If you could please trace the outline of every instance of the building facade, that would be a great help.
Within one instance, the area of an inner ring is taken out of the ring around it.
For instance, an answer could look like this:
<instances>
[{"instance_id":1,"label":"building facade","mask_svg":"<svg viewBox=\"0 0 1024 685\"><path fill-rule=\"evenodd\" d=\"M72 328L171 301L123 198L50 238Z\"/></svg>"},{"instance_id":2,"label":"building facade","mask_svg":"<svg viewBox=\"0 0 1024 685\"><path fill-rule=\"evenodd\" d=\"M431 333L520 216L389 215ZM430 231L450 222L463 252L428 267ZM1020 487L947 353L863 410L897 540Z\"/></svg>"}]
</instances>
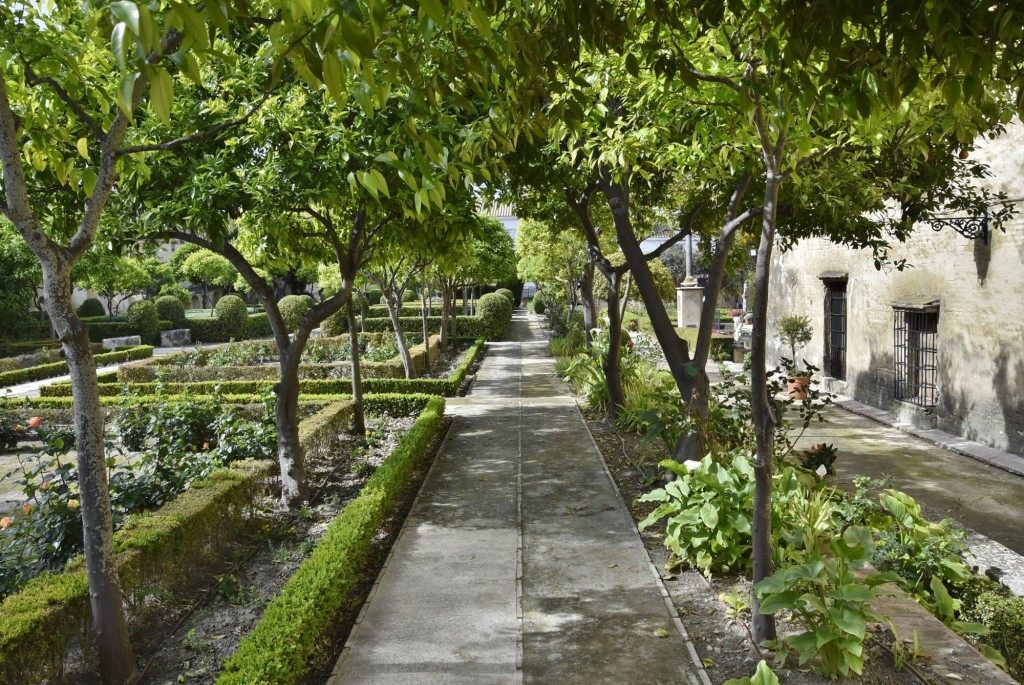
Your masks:
<instances>
[{"instance_id":1,"label":"building facade","mask_svg":"<svg viewBox=\"0 0 1024 685\"><path fill-rule=\"evenodd\" d=\"M1024 456L1024 153L1024 126L1017 124L995 141L979 141L973 154L990 166L995 176L986 181L993 190L1003 191L1015 204L1016 215L999 231L990 232L986 238L961 236L951 224L920 224L906 243L892 246L891 258L908 260L906 270L875 269L870 250L857 251L814 238L774 256L768 326L770 338L782 316L808 315L814 328L813 340L797 354L820 368L823 388L889 411L918 426L936 428ZM776 360L788 351L780 339L769 340L769 348ZM969 236L977 224L957 226Z\"/></svg>"}]
</instances>

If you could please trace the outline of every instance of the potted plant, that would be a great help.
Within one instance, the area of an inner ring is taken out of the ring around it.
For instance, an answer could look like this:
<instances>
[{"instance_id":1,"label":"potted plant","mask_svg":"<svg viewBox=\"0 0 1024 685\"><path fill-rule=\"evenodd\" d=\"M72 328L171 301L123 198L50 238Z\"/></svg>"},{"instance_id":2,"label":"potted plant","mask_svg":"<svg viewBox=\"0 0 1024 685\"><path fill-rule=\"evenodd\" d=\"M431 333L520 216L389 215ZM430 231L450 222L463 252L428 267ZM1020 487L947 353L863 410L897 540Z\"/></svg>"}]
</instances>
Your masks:
<instances>
[{"instance_id":1,"label":"potted plant","mask_svg":"<svg viewBox=\"0 0 1024 685\"><path fill-rule=\"evenodd\" d=\"M779 327L781 338L790 347L792 358L792 367L787 369L787 391L792 398L798 400L806 400L809 390L810 371L796 371L796 356L797 348L805 345L811 340L813 331L809 317L794 315L785 317L780 320Z\"/></svg>"}]
</instances>

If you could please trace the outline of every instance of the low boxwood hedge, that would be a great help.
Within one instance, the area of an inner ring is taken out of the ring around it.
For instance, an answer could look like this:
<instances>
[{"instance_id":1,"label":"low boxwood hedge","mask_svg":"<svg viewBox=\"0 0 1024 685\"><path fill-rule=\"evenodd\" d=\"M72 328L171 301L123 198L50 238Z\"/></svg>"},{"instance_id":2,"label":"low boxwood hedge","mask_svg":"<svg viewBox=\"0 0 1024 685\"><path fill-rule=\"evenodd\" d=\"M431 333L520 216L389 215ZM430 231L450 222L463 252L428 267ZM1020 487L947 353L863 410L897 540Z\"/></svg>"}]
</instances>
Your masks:
<instances>
[{"instance_id":1,"label":"low boxwood hedge","mask_svg":"<svg viewBox=\"0 0 1024 685\"><path fill-rule=\"evenodd\" d=\"M226 661L217 685L288 684L299 682L305 675L310 658L331 642L328 633L340 610L354 598L354 593L365 576L373 541L382 525L395 511L415 469L430 458L429 447L442 424L445 401L437 396L429 399L420 416L382 466L378 468L359 494L329 526L322 540L286 584L280 595L268 605L261 620L241 644L237 652Z\"/></svg>"},{"instance_id":2,"label":"low boxwood hedge","mask_svg":"<svg viewBox=\"0 0 1024 685\"><path fill-rule=\"evenodd\" d=\"M104 398L118 397L126 394L153 395L158 389L174 394L189 392L205 395L220 394L236 395L241 394L264 395L272 391L277 382L277 367L214 367L226 369L243 368L270 369L274 371L274 380L223 380L190 382L100 383L100 395ZM484 347L484 339L478 339L471 345L460 365L444 378L363 378L363 388L365 393L415 393L450 396L456 395L470 369ZM346 378L319 380L300 380L300 394L305 395L329 395L350 393L352 380ZM40 397L49 398L65 397L71 394L70 383L57 383L40 388ZM415 347L414 366L422 367L423 346ZM432 338L431 357L436 356L437 348ZM130 374L135 376L135 369L130 369ZM119 379L122 375L123 367L118 373Z\"/></svg>"},{"instance_id":3,"label":"low boxwood hedge","mask_svg":"<svg viewBox=\"0 0 1024 685\"><path fill-rule=\"evenodd\" d=\"M231 531L244 525L253 497L268 480L277 465L269 460L243 461L218 470L159 510L133 517L115 536L116 557L123 592L127 598L142 590L180 586L193 568L202 568L193 561L209 553L230 538ZM19 592L6 598L0 606L0 670L10 682L32 682L59 674L69 648L80 642L91 624L88 585L82 558L78 557L59 573L42 575L31 581ZM351 399L334 402L300 423L300 443L306 452L325 449L331 435L349 429L352 415ZM142 602L128 604L142 608ZM188 564L180 563L183 558L190 559Z\"/></svg>"},{"instance_id":4,"label":"low boxwood hedge","mask_svg":"<svg viewBox=\"0 0 1024 685\"><path fill-rule=\"evenodd\" d=\"M273 466L273 461L248 461L218 470L159 510L135 517L115 535L116 561L123 591L126 597L157 586L177 586L193 567L192 560L201 557L228 537L225 533L234 527L244 525L247 508L260 484L268 480ZM82 642L91 622L89 592L83 558L77 557L62 572L42 575L32 580L19 592L4 599L0 607L0 670L10 682L35 682L60 674L67 652L77 644L87 648ZM190 564L181 564L183 558L189 558Z\"/></svg>"},{"instance_id":5,"label":"low boxwood hedge","mask_svg":"<svg viewBox=\"0 0 1024 685\"><path fill-rule=\"evenodd\" d=\"M66 361L57 362L0 373L0 387L13 385L50 378L68 373L68 366ZM120 349L110 352L94 355L94 359L97 366L102 366L146 358L152 356L153 346L140 345Z\"/></svg>"}]
</instances>

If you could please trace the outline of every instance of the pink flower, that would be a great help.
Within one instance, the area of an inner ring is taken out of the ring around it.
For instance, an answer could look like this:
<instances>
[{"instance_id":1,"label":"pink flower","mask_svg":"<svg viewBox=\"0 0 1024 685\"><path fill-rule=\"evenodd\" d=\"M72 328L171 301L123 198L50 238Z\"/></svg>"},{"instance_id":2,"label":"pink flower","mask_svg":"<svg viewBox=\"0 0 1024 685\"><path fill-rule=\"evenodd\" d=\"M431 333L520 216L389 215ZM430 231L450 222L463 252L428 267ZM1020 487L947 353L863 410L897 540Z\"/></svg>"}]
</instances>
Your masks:
<instances>
[{"instance_id":1,"label":"pink flower","mask_svg":"<svg viewBox=\"0 0 1024 685\"><path fill-rule=\"evenodd\" d=\"M40 416L34 416L29 419L27 423L29 428L35 429L42 425L43 420Z\"/></svg>"}]
</instances>

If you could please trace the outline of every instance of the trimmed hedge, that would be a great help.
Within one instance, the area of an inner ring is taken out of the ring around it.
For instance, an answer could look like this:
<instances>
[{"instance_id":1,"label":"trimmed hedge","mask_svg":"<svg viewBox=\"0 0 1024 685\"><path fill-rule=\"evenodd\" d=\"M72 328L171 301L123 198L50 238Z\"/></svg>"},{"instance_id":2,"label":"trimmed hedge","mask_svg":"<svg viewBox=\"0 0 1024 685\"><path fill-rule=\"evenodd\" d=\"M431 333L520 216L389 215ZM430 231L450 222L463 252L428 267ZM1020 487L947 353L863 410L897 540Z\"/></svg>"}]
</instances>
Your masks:
<instances>
[{"instance_id":1,"label":"trimmed hedge","mask_svg":"<svg viewBox=\"0 0 1024 685\"><path fill-rule=\"evenodd\" d=\"M217 681L218 685L291 684L303 677L312 656L330 642L326 637L340 610L351 600L365 574L374 539L379 529L395 511L415 469L429 459L428 449L443 422L444 400L435 396L429 400L420 416L382 466L378 468L359 494L329 526L322 540L285 585L280 595L268 605L261 620L241 644L238 651L225 663L224 671Z\"/></svg>"},{"instance_id":2,"label":"trimmed hedge","mask_svg":"<svg viewBox=\"0 0 1024 685\"><path fill-rule=\"evenodd\" d=\"M248 325L232 327L217 317L203 318L188 318L184 325L190 329L193 342L212 343L227 342L231 340L237 340L257 338L272 335L272 330L266 313L248 315Z\"/></svg>"},{"instance_id":3,"label":"trimmed hedge","mask_svg":"<svg viewBox=\"0 0 1024 685\"><path fill-rule=\"evenodd\" d=\"M154 302L147 300L140 300L131 304L128 309L128 321L138 330L143 342L147 344L156 345L160 342L161 323Z\"/></svg>"},{"instance_id":4,"label":"trimmed hedge","mask_svg":"<svg viewBox=\"0 0 1024 685\"><path fill-rule=\"evenodd\" d=\"M126 392L147 395L151 395L159 389L169 393L182 393L191 392L204 395L221 394L245 394L264 395L271 392L278 379L278 367L211 367L225 369L246 369L259 370L266 369L274 375L268 379L195 381L186 383L166 382L122 382L124 375L118 370L118 383L100 383L100 397L124 397ZM455 396L484 346L484 339L477 339L468 351L462 362L446 378L416 378L410 379L389 377L363 378L364 393L420 393L434 395ZM331 395L348 393L351 389L351 378L322 380L307 379L300 381L300 395ZM71 391L69 383L57 383L40 388L41 397L54 398L69 396ZM413 348L414 367L422 368L424 352L421 344ZM435 357L439 351L437 339L432 337L431 358ZM401 364L397 362L388 362L376 366L393 365L401 372ZM136 378L139 367L133 367L128 375ZM152 370L154 366L140 367Z\"/></svg>"},{"instance_id":5,"label":"trimmed hedge","mask_svg":"<svg viewBox=\"0 0 1024 685\"><path fill-rule=\"evenodd\" d=\"M162 401L196 401L215 396L225 404L238 405L261 405L267 394L217 392L209 394L188 392L179 394L160 394L100 396L101 407L110 408L147 406ZM0 398L0 408L34 408L69 409L73 407L73 398L69 395L29 398ZM325 394L309 395L299 398L299 404L322 404L330 402L351 399L351 393Z\"/></svg>"},{"instance_id":6,"label":"trimmed hedge","mask_svg":"<svg viewBox=\"0 0 1024 685\"><path fill-rule=\"evenodd\" d=\"M159 510L134 517L115 536L116 561L125 597L151 589L155 584L178 585L192 565L181 565L181 558L199 558L219 541L226 539L225 531L245 524L245 514L259 485L269 478L274 462L236 462L229 468L219 469ZM42 575L32 580L19 592L6 598L0 606L0 670L10 682L33 682L60 674L66 652L87 635L91 617L88 583L82 557L76 557L62 572Z\"/></svg>"},{"instance_id":7,"label":"trimmed hedge","mask_svg":"<svg viewBox=\"0 0 1024 685\"><path fill-rule=\"evenodd\" d=\"M50 378L68 373L68 366L66 360L17 370L0 373L0 387L13 385ZM141 359L152 356L153 347L148 345L141 345L126 348L106 353L94 355L96 365L101 366L119 363L127 361Z\"/></svg>"},{"instance_id":8,"label":"trimmed hedge","mask_svg":"<svg viewBox=\"0 0 1024 685\"><path fill-rule=\"evenodd\" d=\"M102 303L98 298L93 297L89 297L82 302L77 309L76 313L80 318L95 317L102 317L106 313Z\"/></svg>"},{"instance_id":9,"label":"trimmed hedge","mask_svg":"<svg viewBox=\"0 0 1024 685\"><path fill-rule=\"evenodd\" d=\"M133 517L115 536L116 561L125 597L157 586L172 587L182 583L198 557L208 554L230 536L230 531L245 525L247 512L255 495L270 477L277 464L272 460L238 462L227 468L219 469L159 510ZM0 606L0 670L10 682L31 682L57 674L68 650L85 635L91 622L88 586L82 557L77 557L60 573L42 575L32 580L19 592L6 598ZM330 444L330 435L348 429L352 415L351 399L332 403L300 424L300 442L304 451L322 451ZM191 563L182 566L181 558L188 558Z\"/></svg>"},{"instance_id":10,"label":"trimmed hedge","mask_svg":"<svg viewBox=\"0 0 1024 685\"><path fill-rule=\"evenodd\" d=\"M477 318L481 323L482 329L481 336L491 340L501 339L505 336L513 313L513 304L509 298L497 293L490 293L480 297L477 306Z\"/></svg>"},{"instance_id":11,"label":"trimmed hedge","mask_svg":"<svg viewBox=\"0 0 1024 685\"><path fill-rule=\"evenodd\" d=\"M466 376L477 360L484 347L484 342L482 338L475 341L473 345L468 349L462 362L446 378L390 379L366 379L363 383L364 391L368 393L413 393L451 397L457 395Z\"/></svg>"},{"instance_id":12,"label":"trimmed hedge","mask_svg":"<svg viewBox=\"0 0 1024 685\"><path fill-rule=\"evenodd\" d=\"M155 301L155 305L159 318L164 321L170 322L173 327L182 327L186 320L186 309L184 304L177 297L170 295L159 296Z\"/></svg>"},{"instance_id":13,"label":"trimmed hedge","mask_svg":"<svg viewBox=\"0 0 1024 685\"><path fill-rule=\"evenodd\" d=\"M140 335L140 331L131 323L126 320L111 319L103 318L83 318L82 321L86 324L90 340L94 342L102 342L103 339L117 337L123 337L133 335Z\"/></svg>"}]
</instances>

